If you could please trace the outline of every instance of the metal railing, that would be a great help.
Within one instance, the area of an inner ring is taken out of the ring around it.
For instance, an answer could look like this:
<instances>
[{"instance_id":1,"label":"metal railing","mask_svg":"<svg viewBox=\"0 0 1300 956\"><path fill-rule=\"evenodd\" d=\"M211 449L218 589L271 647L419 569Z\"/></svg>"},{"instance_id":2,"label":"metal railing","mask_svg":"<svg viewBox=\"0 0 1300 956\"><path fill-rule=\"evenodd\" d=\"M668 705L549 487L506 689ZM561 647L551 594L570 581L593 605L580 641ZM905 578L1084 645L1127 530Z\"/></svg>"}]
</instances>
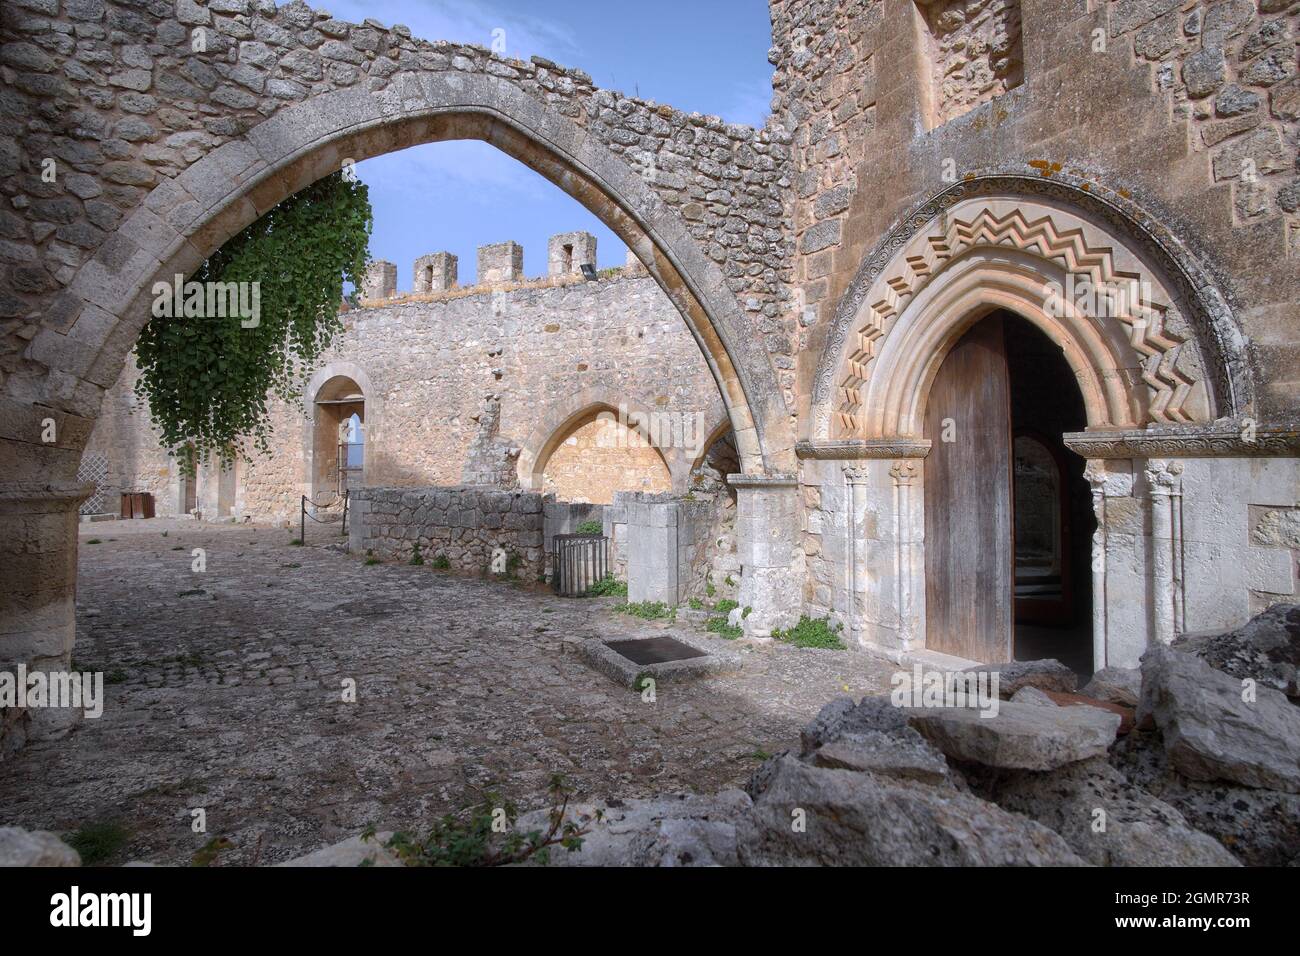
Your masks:
<instances>
[{"instance_id":1,"label":"metal railing","mask_svg":"<svg viewBox=\"0 0 1300 956\"><path fill-rule=\"evenodd\" d=\"M584 595L596 583L610 573L609 550L609 539L600 534L559 534L554 537L552 584L556 593L562 596L577 597Z\"/></svg>"},{"instance_id":2,"label":"metal railing","mask_svg":"<svg viewBox=\"0 0 1300 956\"><path fill-rule=\"evenodd\" d=\"M318 511L330 511L342 501L342 535L347 535L347 521L349 508L350 492L345 491L331 503L323 505L314 501L305 495L301 495L300 512L300 532L299 541L305 545L305 522L307 518L319 523L330 523L313 513L309 513L307 508L309 504Z\"/></svg>"}]
</instances>

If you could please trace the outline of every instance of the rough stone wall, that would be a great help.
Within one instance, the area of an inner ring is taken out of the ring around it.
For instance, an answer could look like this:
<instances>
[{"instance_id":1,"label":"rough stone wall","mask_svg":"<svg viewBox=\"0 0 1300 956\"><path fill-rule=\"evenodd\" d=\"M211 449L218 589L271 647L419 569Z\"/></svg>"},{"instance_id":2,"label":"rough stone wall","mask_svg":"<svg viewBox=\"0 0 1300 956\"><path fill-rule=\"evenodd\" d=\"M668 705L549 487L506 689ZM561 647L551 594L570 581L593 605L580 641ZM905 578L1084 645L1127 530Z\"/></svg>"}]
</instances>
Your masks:
<instances>
[{"instance_id":1,"label":"rough stone wall","mask_svg":"<svg viewBox=\"0 0 1300 956\"><path fill-rule=\"evenodd\" d=\"M924 46L930 73L929 126L940 125L967 112L1018 85L1023 77L1019 0L934 0L928 3L919 3L929 35Z\"/></svg>"},{"instance_id":2,"label":"rough stone wall","mask_svg":"<svg viewBox=\"0 0 1300 956\"><path fill-rule=\"evenodd\" d=\"M1170 0L1111 0L1091 10L1085 0L1020 0L1024 77L1019 86L931 129L927 123L926 30L919 29L922 14L911 0L772 0L773 122L792 134L792 188L787 198L793 235L791 299L801 311L799 393L808 396L829 321L863 259L911 209L972 173L1009 172L1039 179L1074 175L1096 194L1136 201L1208 268L1228 297L1249 341L1258 383L1256 418L1286 421L1300 412L1299 341L1292 303L1300 298L1300 242L1296 51L1298 4L1281 0L1220 0L1211 4Z\"/></svg>"},{"instance_id":3,"label":"rough stone wall","mask_svg":"<svg viewBox=\"0 0 1300 956\"><path fill-rule=\"evenodd\" d=\"M353 309L344 314L345 329L321 361L359 367L376 393L366 396L366 481L373 485L408 486L483 484L510 487L517 483L516 462L522 448L551 437L537 433L549 421L557 426L589 402L655 409L703 422L706 430L726 419L715 383L696 344L673 305L649 277L606 277L597 282L571 281L490 291L474 288L398 299L380 307ZM262 520L296 520L300 495L312 493L308 462L313 432L297 404L271 403L274 455L256 457L240 472L244 512ZM142 490L145 481L174 482L175 468L161 448L146 411L134 398L135 369L129 368L112 390L87 451L109 457L116 488ZM663 464L654 448L596 448L603 460L588 464L599 499L607 486L640 489L639 477L623 482L623 469L645 452ZM176 494L158 491L160 513L174 513ZM557 464L574 475L569 448ZM580 490L566 479L565 490Z\"/></svg>"},{"instance_id":4,"label":"rough stone wall","mask_svg":"<svg viewBox=\"0 0 1300 956\"><path fill-rule=\"evenodd\" d=\"M539 579L544 573L543 532L543 496L539 493L506 491L469 487L399 489L363 488L357 493L350 532L352 550L382 559L411 559L417 544L426 563L445 556L452 570L509 575L531 581Z\"/></svg>"},{"instance_id":5,"label":"rough stone wall","mask_svg":"<svg viewBox=\"0 0 1300 956\"><path fill-rule=\"evenodd\" d=\"M799 410L807 416L817 368L835 312L866 257L919 205L970 174L1011 173L1036 181L1068 176L1096 195L1138 203L1205 268L1225 294L1247 339L1257 389L1251 415L1262 421L1293 421L1300 412L1300 335L1292 303L1300 301L1299 130L1295 46L1300 3L1273 1L1111 0L1091 7L1082 0L1020 0L1023 77L1019 85L935 126L931 119L932 34L913 0L772 0L773 122L792 133L792 181L788 200L793 237L791 300L801 309ZM803 523L808 613L848 612L831 598L845 591L844 564L875 559L851 552L844 525L844 463L803 462ZM861 494L871 501L888 491L887 469L871 462L871 477ZM902 627L899 609L869 606L872 622L885 629ZM873 564L862 594L886 591L897 582ZM851 534L876 538L870 505ZM896 581L922 587L910 567ZM908 556L915 544L902 540L889 545Z\"/></svg>"},{"instance_id":6,"label":"rough stone wall","mask_svg":"<svg viewBox=\"0 0 1300 956\"><path fill-rule=\"evenodd\" d=\"M298 1L279 7L268 0L13 0L0 8L5 82L0 102L0 180L10 208L0 218L4 279L0 313L7 321L0 336L0 372L40 377L50 356L27 349L41 322L65 330L81 309L76 296L58 293L83 263L151 189L294 102L327 92L359 86L380 94L423 72L475 73L507 82L578 125L639 171L666 204L679 212L710 257L726 266L727 281L771 353L789 356L790 347L775 304L784 257L781 211L784 146L779 135L596 88L588 75L537 57L527 62L496 57L480 46L418 40L402 25L350 24ZM46 158L61 171L54 183L41 179ZM81 399L92 406L100 398L91 388Z\"/></svg>"}]
</instances>

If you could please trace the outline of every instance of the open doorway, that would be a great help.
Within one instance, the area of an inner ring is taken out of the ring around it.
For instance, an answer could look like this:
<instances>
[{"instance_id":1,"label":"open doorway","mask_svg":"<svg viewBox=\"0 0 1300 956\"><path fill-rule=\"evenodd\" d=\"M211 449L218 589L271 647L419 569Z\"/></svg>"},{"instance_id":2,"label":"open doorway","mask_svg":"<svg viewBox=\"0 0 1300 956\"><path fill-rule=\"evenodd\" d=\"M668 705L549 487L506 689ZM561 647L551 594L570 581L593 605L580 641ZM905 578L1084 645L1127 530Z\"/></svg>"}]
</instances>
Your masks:
<instances>
[{"instance_id":1,"label":"open doorway","mask_svg":"<svg viewBox=\"0 0 1300 956\"><path fill-rule=\"evenodd\" d=\"M1085 407L1074 377L1060 349L1032 323L1001 309L975 322L949 351L932 383L926 407L925 434L933 443L925 468L927 648L981 661L1054 657L1086 676L1092 669L1089 544L1093 527L1090 491L1083 474L1085 461L1064 447L1063 434L1086 427Z\"/></svg>"},{"instance_id":2,"label":"open doorway","mask_svg":"<svg viewBox=\"0 0 1300 956\"><path fill-rule=\"evenodd\" d=\"M365 397L359 385L348 376L335 376L322 385L314 399L312 499L320 506L328 506L348 491L362 486L365 461Z\"/></svg>"}]
</instances>

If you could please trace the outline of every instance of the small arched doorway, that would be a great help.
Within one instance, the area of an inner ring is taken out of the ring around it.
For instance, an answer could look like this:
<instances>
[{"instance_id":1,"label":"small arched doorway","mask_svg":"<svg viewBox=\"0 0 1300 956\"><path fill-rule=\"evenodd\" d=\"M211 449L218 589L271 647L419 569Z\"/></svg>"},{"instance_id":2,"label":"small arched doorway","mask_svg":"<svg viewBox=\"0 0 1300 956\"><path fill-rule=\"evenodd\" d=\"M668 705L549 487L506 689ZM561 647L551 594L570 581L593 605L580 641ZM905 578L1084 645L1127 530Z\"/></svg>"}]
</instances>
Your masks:
<instances>
[{"instance_id":1,"label":"small arched doorway","mask_svg":"<svg viewBox=\"0 0 1300 956\"><path fill-rule=\"evenodd\" d=\"M364 477L365 455L365 396L360 386L351 377L339 375L327 380L317 392L313 405L312 499L320 505L327 505L349 490L361 487Z\"/></svg>"},{"instance_id":2,"label":"small arched doorway","mask_svg":"<svg viewBox=\"0 0 1300 956\"><path fill-rule=\"evenodd\" d=\"M1089 546L1094 521L1083 459L1064 447L1063 434L1087 427L1084 400L1061 348L1029 321L1007 310L994 310L975 321L948 351L931 383L925 409L925 436L933 443L925 463L926 647L982 662L1055 657L1085 675L1092 670Z\"/></svg>"}]
</instances>

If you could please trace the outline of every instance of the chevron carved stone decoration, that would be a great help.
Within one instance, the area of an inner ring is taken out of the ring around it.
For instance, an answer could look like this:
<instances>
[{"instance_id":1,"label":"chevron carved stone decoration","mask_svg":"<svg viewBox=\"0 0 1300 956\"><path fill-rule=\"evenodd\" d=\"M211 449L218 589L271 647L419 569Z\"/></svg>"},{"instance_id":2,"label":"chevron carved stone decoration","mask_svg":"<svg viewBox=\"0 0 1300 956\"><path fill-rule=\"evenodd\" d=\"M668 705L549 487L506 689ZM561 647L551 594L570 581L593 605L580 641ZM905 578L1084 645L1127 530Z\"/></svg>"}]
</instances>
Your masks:
<instances>
[{"instance_id":1,"label":"chevron carved stone decoration","mask_svg":"<svg viewBox=\"0 0 1300 956\"><path fill-rule=\"evenodd\" d=\"M1090 245L1083 229L1063 226L1047 207L1036 207L1045 213L1030 219L1019 205L999 214L987 204L965 210L954 210L943 227L912 238L874 283L859 314L863 320L853 332L837 388L835 417L841 437L862 436L865 424L861 404L862 386L868 382L876 355L890 329L909 303L944 271L945 267L964 253L980 247L1008 247L1055 262L1080 283L1086 283L1107 301L1105 315L1094 321L1119 321L1140 366L1140 377L1149 389L1148 416L1155 423L1187 423L1196 417L1183 407L1196 382L1176 366L1185 339L1165 327L1169 307L1137 291L1162 288L1151 277L1118 268L1111 247Z\"/></svg>"}]
</instances>

